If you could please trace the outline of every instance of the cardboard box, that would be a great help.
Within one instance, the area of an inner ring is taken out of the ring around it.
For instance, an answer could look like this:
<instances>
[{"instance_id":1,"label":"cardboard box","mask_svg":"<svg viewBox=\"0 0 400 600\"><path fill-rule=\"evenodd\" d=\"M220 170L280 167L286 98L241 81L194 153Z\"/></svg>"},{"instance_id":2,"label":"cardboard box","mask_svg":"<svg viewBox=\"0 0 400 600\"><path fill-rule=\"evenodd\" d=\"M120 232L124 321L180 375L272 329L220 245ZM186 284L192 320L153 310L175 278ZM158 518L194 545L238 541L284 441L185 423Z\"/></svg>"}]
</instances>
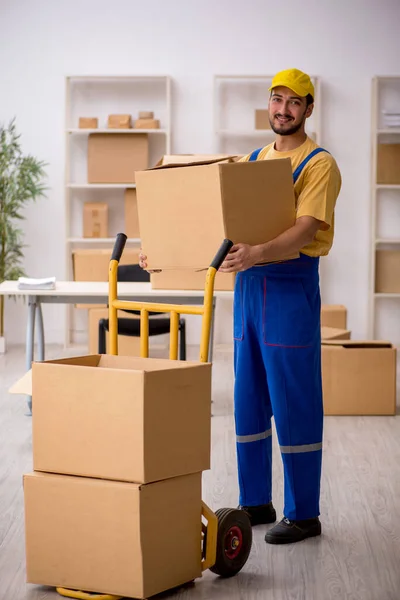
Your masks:
<instances>
[{"instance_id":1,"label":"cardboard box","mask_svg":"<svg viewBox=\"0 0 400 600\"><path fill-rule=\"evenodd\" d=\"M124 197L124 205L125 227L125 234L128 236L126 237L135 239L140 238L139 222L137 202L137 198L136 189L126 189Z\"/></svg>"},{"instance_id":2,"label":"cardboard box","mask_svg":"<svg viewBox=\"0 0 400 600\"><path fill-rule=\"evenodd\" d=\"M350 340L351 336L351 332L348 330L337 328L321 326L321 340Z\"/></svg>"},{"instance_id":3,"label":"cardboard box","mask_svg":"<svg viewBox=\"0 0 400 600\"><path fill-rule=\"evenodd\" d=\"M87 249L77 249L72 252L73 270L73 275L74 281L108 281L109 266L112 250L110 249ZM139 251L132 248L125 248L120 261L120 265L131 264L139 264ZM98 308L103 307L106 305L94 304L77 304L76 308Z\"/></svg>"},{"instance_id":4,"label":"cardboard box","mask_svg":"<svg viewBox=\"0 0 400 600\"><path fill-rule=\"evenodd\" d=\"M89 134L88 141L88 183L135 183L135 172L148 168L149 153L148 146L148 138L147 134L99 133Z\"/></svg>"},{"instance_id":5,"label":"cardboard box","mask_svg":"<svg viewBox=\"0 0 400 600\"><path fill-rule=\"evenodd\" d=\"M83 219L83 237L88 238L108 238L108 204L100 202L84 202Z\"/></svg>"},{"instance_id":6,"label":"cardboard box","mask_svg":"<svg viewBox=\"0 0 400 600\"><path fill-rule=\"evenodd\" d=\"M168 270L157 273L152 273L150 278L153 289L172 290L201 290L205 288L206 276L207 271L198 271L184 269L175 271ZM236 273L217 273L215 280L214 290L223 291L230 291L234 290Z\"/></svg>"},{"instance_id":7,"label":"cardboard box","mask_svg":"<svg viewBox=\"0 0 400 600\"><path fill-rule=\"evenodd\" d=\"M131 128L131 115L127 114L115 114L113 115L109 115L108 118L108 128L115 129L121 128L122 129L127 129Z\"/></svg>"},{"instance_id":8,"label":"cardboard box","mask_svg":"<svg viewBox=\"0 0 400 600\"><path fill-rule=\"evenodd\" d=\"M378 144L377 155L377 184L393 184L397 185L400 184L400 144Z\"/></svg>"},{"instance_id":9,"label":"cardboard box","mask_svg":"<svg viewBox=\"0 0 400 600\"><path fill-rule=\"evenodd\" d=\"M77 249L72 252L73 266L73 275L75 281L108 281L109 264L111 259L112 249L86 249ZM119 264L123 265L128 264L139 264L139 250L129 247L124 249L121 259Z\"/></svg>"},{"instance_id":10,"label":"cardboard box","mask_svg":"<svg viewBox=\"0 0 400 600\"><path fill-rule=\"evenodd\" d=\"M98 128L98 118L92 118L80 117L79 120L79 128L90 129L94 129Z\"/></svg>"},{"instance_id":11,"label":"cardboard box","mask_svg":"<svg viewBox=\"0 0 400 600\"><path fill-rule=\"evenodd\" d=\"M134 126L137 129L159 129L160 127L160 122L161 121L150 118L143 118L136 120Z\"/></svg>"},{"instance_id":12,"label":"cardboard box","mask_svg":"<svg viewBox=\"0 0 400 600\"><path fill-rule=\"evenodd\" d=\"M255 112L255 129L258 130L264 130L271 129L269 118L269 113L267 109L256 109Z\"/></svg>"},{"instance_id":13,"label":"cardboard box","mask_svg":"<svg viewBox=\"0 0 400 600\"><path fill-rule=\"evenodd\" d=\"M136 173L139 220L142 245L148 258L148 269L199 269L208 267L224 239L251 244L265 243L289 228L295 223L295 202L290 158L265 161L194 164L174 166L163 166Z\"/></svg>"},{"instance_id":14,"label":"cardboard box","mask_svg":"<svg viewBox=\"0 0 400 600\"><path fill-rule=\"evenodd\" d=\"M376 250L375 277L375 291L378 293L400 293L400 250Z\"/></svg>"},{"instance_id":15,"label":"cardboard box","mask_svg":"<svg viewBox=\"0 0 400 600\"><path fill-rule=\"evenodd\" d=\"M390 342L356 341L324 341L322 345L322 368L324 409L325 415L394 415L396 411L396 350Z\"/></svg>"},{"instance_id":16,"label":"cardboard box","mask_svg":"<svg viewBox=\"0 0 400 600\"><path fill-rule=\"evenodd\" d=\"M32 395L25 391L30 387L23 378L19 387L15 386L14 393L26 393L33 396L33 470L141 483L145 483L210 469L211 364L199 362L103 355L94 355L32 363Z\"/></svg>"},{"instance_id":17,"label":"cardboard box","mask_svg":"<svg viewBox=\"0 0 400 600\"><path fill-rule=\"evenodd\" d=\"M100 319L105 318L107 319L109 314L107 308L92 308L88 310L89 332L88 354L98 354L98 339L99 335L98 324ZM140 338L118 335L118 354L121 356L140 356ZM140 317L123 311L118 311L118 317L123 318L129 318L136 319ZM109 333L106 331L106 352L109 353Z\"/></svg>"},{"instance_id":18,"label":"cardboard box","mask_svg":"<svg viewBox=\"0 0 400 600\"><path fill-rule=\"evenodd\" d=\"M212 161L217 160L220 162L226 161L231 162L238 157L228 154L179 154L177 155L165 155L157 162L155 166L178 165L186 165L189 163L194 163Z\"/></svg>"},{"instance_id":19,"label":"cardboard box","mask_svg":"<svg viewBox=\"0 0 400 600\"><path fill-rule=\"evenodd\" d=\"M324 303L321 307L321 326L337 328L338 329L347 329L347 310L345 306L341 305L324 305Z\"/></svg>"},{"instance_id":20,"label":"cardboard box","mask_svg":"<svg viewBox=\"0 0 400 600\"><path fill-rule=\"evenodd\" d=\"M152 111L139 111L139 119L153 119L154 117L154 112Z\"/></svg>"},{"instance_id":21,"label":"cardboard box","mask_svg":"<svg viewBox=\"0 0 400 600\"><path fill-rule=\"evenodd\" d=\"M28 583L73 589L144 599L192 580L201 576L201 473L181 477L144 486L133 484L47 474L32 473L24 476L26 551L26 571Z\"/></svg>"}]
</instances>

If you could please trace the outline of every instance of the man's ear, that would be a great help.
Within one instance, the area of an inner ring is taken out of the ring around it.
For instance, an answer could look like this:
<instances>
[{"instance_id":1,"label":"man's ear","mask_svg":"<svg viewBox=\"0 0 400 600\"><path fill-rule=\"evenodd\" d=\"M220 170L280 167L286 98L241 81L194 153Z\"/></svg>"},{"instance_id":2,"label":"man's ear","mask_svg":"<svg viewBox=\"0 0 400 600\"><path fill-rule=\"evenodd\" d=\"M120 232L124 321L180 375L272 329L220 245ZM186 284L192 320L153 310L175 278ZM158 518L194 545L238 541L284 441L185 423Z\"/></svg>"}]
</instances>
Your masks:
<instances>
[{"instance_id":1,"label":"man's ear","mask_svg":"<svg viewBox=\"0 0 400 600\"><path fill-rule=\"evenodd\" d=\"M307 107L305 115L308 119L312 114L314 106L314 102L313 104L311 104Z\"/></svg>"}]
</instances>

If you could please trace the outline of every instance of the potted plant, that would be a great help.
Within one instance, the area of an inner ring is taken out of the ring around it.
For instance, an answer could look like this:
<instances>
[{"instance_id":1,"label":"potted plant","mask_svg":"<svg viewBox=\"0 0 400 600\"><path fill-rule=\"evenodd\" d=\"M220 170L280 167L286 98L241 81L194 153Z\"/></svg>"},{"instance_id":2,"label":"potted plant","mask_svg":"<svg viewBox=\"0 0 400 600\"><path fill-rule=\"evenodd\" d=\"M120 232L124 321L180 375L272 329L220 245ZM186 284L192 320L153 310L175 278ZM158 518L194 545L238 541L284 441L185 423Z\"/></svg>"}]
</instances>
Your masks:
<instances>
[{"instance_id":1,"label":"potted plant","mask_svg":"<svg viewBox=\"0 0 400 600\"><path fill-rule=\"evenodd\" d=\"M44 195L45 187L43 183L45 163L30 155L23 155L20 143L20 136L16 132L15 118L6 126L0 125L0 283L5 280L15 280L24 275L24 271L20 263L23 258L23 232L18 226L19 222L24 219L23 210L27 203L35 200ZM5 350L4 327L4 296L0 296L0 352Z\"/></svg>"}]
</instances>

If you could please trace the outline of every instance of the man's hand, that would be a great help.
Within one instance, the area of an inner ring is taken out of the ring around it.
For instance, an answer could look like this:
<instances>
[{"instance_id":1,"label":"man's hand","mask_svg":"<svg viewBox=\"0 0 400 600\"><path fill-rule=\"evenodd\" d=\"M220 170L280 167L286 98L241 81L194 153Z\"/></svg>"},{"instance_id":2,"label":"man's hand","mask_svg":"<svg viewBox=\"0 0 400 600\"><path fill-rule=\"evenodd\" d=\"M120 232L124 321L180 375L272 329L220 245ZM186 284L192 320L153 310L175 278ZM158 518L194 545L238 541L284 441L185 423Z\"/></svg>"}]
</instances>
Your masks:
<instances>
[{"instance_id":1,"label":"man's hand","mask_svg":"<svg viewBox=\"0 0 400 600\"><path fill-rule=\"evenodd\" d=\"M139 255L139 266L143 269L147 270L150 274L151 273L161 272L161 270L148 270L147 267L147 256L143 254L142 250L141 248Z\"/></svg>"},{"instance_id":2,"label":"man's hand","mask_svg":"<svg viewBox=\"0 0 400 600\"><path fill-rule=\"evenodd\" d=\"M259 260L258 254L256 246L252 246L248 244L238 243L233 246L218 271L226 273L244 271L254 266Z\"/></svg>"}]
</instances>

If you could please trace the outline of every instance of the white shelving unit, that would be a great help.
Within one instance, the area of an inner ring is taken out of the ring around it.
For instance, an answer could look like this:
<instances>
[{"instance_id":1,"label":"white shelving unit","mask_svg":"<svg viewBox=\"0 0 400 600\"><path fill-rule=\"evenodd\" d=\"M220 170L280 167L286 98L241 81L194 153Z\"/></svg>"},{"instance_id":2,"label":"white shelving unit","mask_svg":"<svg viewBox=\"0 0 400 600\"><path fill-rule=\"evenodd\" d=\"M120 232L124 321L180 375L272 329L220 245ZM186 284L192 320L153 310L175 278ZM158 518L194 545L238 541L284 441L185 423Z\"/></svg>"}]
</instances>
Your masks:
<instances>
[{"instance_id":1,"label":"white shelving unit","mask_svg":"<svg viewBox=\"0 0 400 600\"><path fill-rule=\"evenodd\" d=\"M400 76L375 76L372 81L372 101L371 160L371 246L369 296L369 312L368 335L373 339L388 339L400 346L400 283L393 280L394 292L378 289L377 280L377 250L394 250L399 252L399 264L400 260L400 182L386 183L378 183L378 150L381 144L400 144L400 126L389 127L385 115L386 111L399 113L400 122Z\"/></svg>"},{"instance_id":2,"label":"white shelving unit","mask_svg":"<svg viewBox=\"0 0 400 600\"><path fill-rule=\"evenodd\" d=\"M268 90L272 81L273 75L215 75L214 80L214 118L215 152L241 154L247 154L260 145L266 145L272 142L275 134L272 130L255 130L255 109L267 109L270 92ZM321 135L320 113L321 109L321 95L319 78L313 76L312 80L315 88L316 102L312 116L308 120L308 135L320 143Z\"/></svg>"},{"instance_id":3,"label":"white shelving unit","mask_svg":"<svg viewBox=\"0 0 400 600\"><path fill-rule=\"evenodd\" d=\"M70 76L66 78L66 105L65 128L66 143L65 164L65 237L66 279L73 279L72 254L75 249L90 248L112 248L116 234L125 229L124 220L124 190L137 187L132 183L92 184L87 182L87 160L88 136L93 133L134 135L147 134L149 141L149 167L153 166L165 154L171 154L171 77L162 75L146 76ZM104 202L108 204L109 224L108 238L83 238L83 208L85 202ZM154 118L160 120L160 129L107 129L108 114L130 114L133 122L142 110L154 111ZM84 343L86 336L85 318L81 315L87 311L78 311L72 307L67 307L65 342L68 347L73 343ZM98 121L98 128L90 129L79 128L79 117L96 117ZM128 239L127 245L140 247L140 239Z\"/></svg>"}]
</instances>

